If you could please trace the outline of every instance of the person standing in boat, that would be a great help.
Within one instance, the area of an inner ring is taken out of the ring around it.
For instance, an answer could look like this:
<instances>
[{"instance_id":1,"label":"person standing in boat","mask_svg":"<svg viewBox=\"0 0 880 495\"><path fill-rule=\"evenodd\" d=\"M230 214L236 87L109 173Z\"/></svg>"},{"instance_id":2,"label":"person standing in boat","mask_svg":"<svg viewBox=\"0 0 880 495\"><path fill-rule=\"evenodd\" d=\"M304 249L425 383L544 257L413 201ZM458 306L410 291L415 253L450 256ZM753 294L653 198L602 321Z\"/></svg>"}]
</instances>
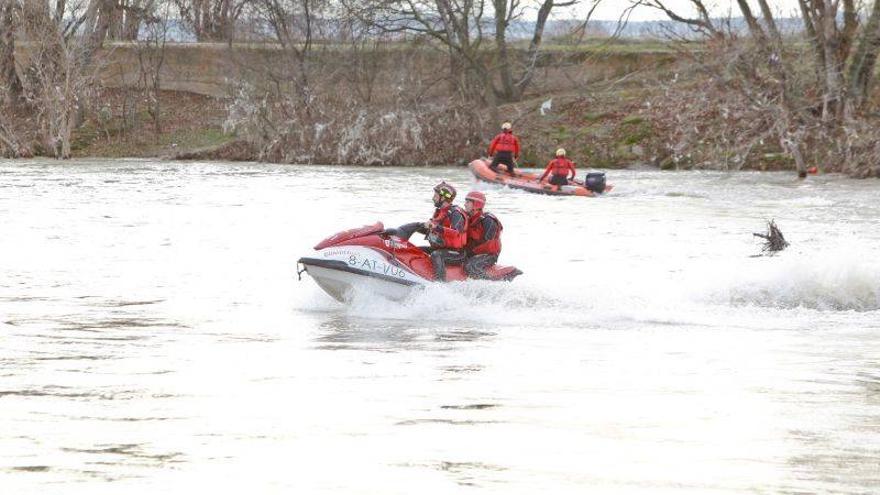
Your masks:
<instances>
[{"instance_id":1,"label":"person standing in boat","mask_svg":"<svg viewBox=\"0 0 880 495\"><path fill-rule=\"evenodd\" d=\"M488 150L488 154L492 159L490 167L493 171L498 172L498 165L503 163L506 167L509 174L513 175L516 160L518 160L520 152L520 145L519 140L512 132L512 125L509 121L502 124L502 132L496 135L491 142Z\"/></svg>"},{"instance_id":2,"label":"person standing in boat","mask_svg":"<svg viewBox=\"0 0 880 495\"><path fill-rule=\"evenodd\" d=\"M568 185L570 181L575 178L576 172L574 163L566 158L566 151L562 147L556 150L554 159L549 162L542 176L540 177L539 182L543 182L549 173L550 176L549 183L554 185L561 186ZM569 178L569 172L571 175Z\"/></svg>"},{"instance_id":3,"label":"person standing in boat","mask_svg":"<svg viewBox=\"0 0 880 495\"><path fill-rule=\"evenodd\" d=\"M486 272L488 268L496 263L500 254L501 246L500 238L503 227L500 222L493 214L483 211L486 201L485 195L478 191L472 191L466 196L465 207L468 218L468 235L466 249L467 258L464 268L469 277L479 279L490 279Z\"/></svg>"},{"instance_id":4,"label":"person standing in boat","mask_svg":"<svg viewBox=\"0 0 880 495\"><path fill-rule=\"evenodd\" d=\"M460 207L453 204L456 194L455 188L444 181L434 187L433 201L435 208L432 218L421 225L418 231L427 235L429 245L425 250L430 253L436 281L446 281L446 266L450 264L462 264L465 259L464 250L467 240L468 225L466 212Z\"/></svg>"}]
</instances>

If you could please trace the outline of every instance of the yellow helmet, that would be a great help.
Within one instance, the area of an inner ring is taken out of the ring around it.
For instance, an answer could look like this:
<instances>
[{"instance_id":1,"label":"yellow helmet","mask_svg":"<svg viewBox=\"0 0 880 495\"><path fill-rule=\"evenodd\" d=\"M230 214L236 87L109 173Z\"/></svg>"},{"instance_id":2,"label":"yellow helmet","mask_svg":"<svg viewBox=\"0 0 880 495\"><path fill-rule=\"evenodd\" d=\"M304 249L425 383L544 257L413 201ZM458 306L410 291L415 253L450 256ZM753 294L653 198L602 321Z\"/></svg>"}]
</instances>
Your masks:
<instances>
[{"instance_id":1,"label":"yellow helmet","mask_svg":"<svg viewBox=\"0 0 880 495\"><path fill-rule=\"evenodd\" d=\"M560 157L560 156L564 157L566 154L566 152L564 148L560 148L556 150L555 155L555 156Z\"/></svg>"},{"instance_id":2,"label":"yellow helmet","mask_svg":"<svg viewBox=\"0 0 880 495\"><path fill-rule=\"evenodd\" d=\"M434 191L443 199L452 202L456 196L456 191L454 187L450 184L444 181L442 181L434 187Z\"/></svg>"}]
</instances>

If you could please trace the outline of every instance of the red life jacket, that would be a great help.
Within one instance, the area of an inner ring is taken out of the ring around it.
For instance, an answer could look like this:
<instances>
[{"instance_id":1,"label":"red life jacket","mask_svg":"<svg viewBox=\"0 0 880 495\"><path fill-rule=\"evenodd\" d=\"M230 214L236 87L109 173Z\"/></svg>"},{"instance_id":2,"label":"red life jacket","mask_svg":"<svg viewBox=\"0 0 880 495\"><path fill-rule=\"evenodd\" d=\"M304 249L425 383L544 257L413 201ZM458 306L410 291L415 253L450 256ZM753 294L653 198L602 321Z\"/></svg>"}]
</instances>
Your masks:
<instances>
[{"instance_id":1,"label":"red life jacket","mask_svg":"<svg viewBox=\"0 0 880 495\"><path fill-rule=\"evenodd\" d=\"M570 178L574 179L575 169L575 164L571 161L564 157L562 158L556 158L550 161L545 172L549 171L552 175L559 176L568 177L570 171L572 174Z\"/></svg>"},{"instance_id":2,"label":"red life jacket","mask_svg":"<svg viewBox=\"0 0 880 495\"><path fill-rule=\"evenodd\" d=\"M447 204L435 210L434 214L431 220L437 225L433 232L442 244L434 247L439 247L456 250L464 248L467 242L468 222L468 217L465 211L461 207L449 204ZM456 220L457 225L453 224Z\"/></svg>"},{"instance_id":3,"label":"red life jacket","mask_svg":"<svg viewBox=\"0 0 880 495\"><path fill-rule=\"evenodd\" d=\"M515 157L519 157L520 147L518 138L510 132L502 132L495 136L490 145L488 152L489 156L493 156L498 151L506 151L513 152Z\"/></svg>"},{"instance_id":4,"label":"red life jacket","mask_svg":"<svg viewBox=\"0 0 880 495\"><path fill-rule=\"evenodd\" d=\"M469 220L467 249L471 255L484 254L499 255L501 250L501 245L500 238L503 227L499 220L492 213L481 213L480 215ZM486 221L495 223L495 227L493 232L487 232L486 225Z\"/></svg>"}]
</instances>

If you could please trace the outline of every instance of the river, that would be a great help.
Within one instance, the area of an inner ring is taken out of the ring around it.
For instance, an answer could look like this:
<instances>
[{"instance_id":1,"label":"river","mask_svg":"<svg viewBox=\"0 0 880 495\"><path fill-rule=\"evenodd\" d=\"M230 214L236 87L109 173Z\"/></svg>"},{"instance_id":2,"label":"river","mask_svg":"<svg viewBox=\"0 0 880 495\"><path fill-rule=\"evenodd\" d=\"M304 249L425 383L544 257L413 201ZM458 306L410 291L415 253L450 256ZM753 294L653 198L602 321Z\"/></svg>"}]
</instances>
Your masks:
<instances>
[{"instance_id":1,"label":"river","mask_svg":"<svg viewBox=\"0 0 880 495\"><path fill-rule=\"evenodd\" d=\"M305 167L201 162L183 163L136 160L59 162L0 160L0 491L7 494L86 493L532 494L537 493L876 493L880 484L880 207L877 182L818 175L802 181L781 173L609 171L615 191L602 198L550 198L474 183L466 169ZM393 226L430 217L432 186L441 179L483 190L504 225L502 263L517 265L525 274L511 283L476 282L432 287L399 304L361 295L345 306L325 295L308 276L297 282L295 261L330 233L380 220ZM792 246L777 256L762 258L757 237L774 218Z\"/></svg>"}]
</instances>

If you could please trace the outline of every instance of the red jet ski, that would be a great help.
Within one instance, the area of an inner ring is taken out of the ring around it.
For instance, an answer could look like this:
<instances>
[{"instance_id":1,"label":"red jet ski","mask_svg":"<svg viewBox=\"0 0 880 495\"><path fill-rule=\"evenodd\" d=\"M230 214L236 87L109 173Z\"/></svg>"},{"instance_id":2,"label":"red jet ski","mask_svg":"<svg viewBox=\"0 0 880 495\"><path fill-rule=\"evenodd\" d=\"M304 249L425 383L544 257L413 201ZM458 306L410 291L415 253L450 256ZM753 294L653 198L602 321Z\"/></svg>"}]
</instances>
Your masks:
<instances>
[{"instance_id":1,"label":"red jet ski","mask_svg":"<svg viewBox=\"0 0 880 495\"><path fill-rule=\"evenodd\" d=\"M322 241L313 248L317 251L312 257L301 257L298 262L298 277L304 272L308 273L323 290L339 301L346 301L353 289L364 290L380 294L390 299L399 300L405 298L413 289L434 282L435 278L432 262L428 253L410 242L409 237L418 229L419 223L407 224L396 229L385 229L381 221L371 225L340 232ZM523 272L514 267L494 265L487 270L490 279L496 281L510 281ZM463 281L468 279L462 266L450 265L447 269L447 281Z\"/></svg>"}]
</instances>

